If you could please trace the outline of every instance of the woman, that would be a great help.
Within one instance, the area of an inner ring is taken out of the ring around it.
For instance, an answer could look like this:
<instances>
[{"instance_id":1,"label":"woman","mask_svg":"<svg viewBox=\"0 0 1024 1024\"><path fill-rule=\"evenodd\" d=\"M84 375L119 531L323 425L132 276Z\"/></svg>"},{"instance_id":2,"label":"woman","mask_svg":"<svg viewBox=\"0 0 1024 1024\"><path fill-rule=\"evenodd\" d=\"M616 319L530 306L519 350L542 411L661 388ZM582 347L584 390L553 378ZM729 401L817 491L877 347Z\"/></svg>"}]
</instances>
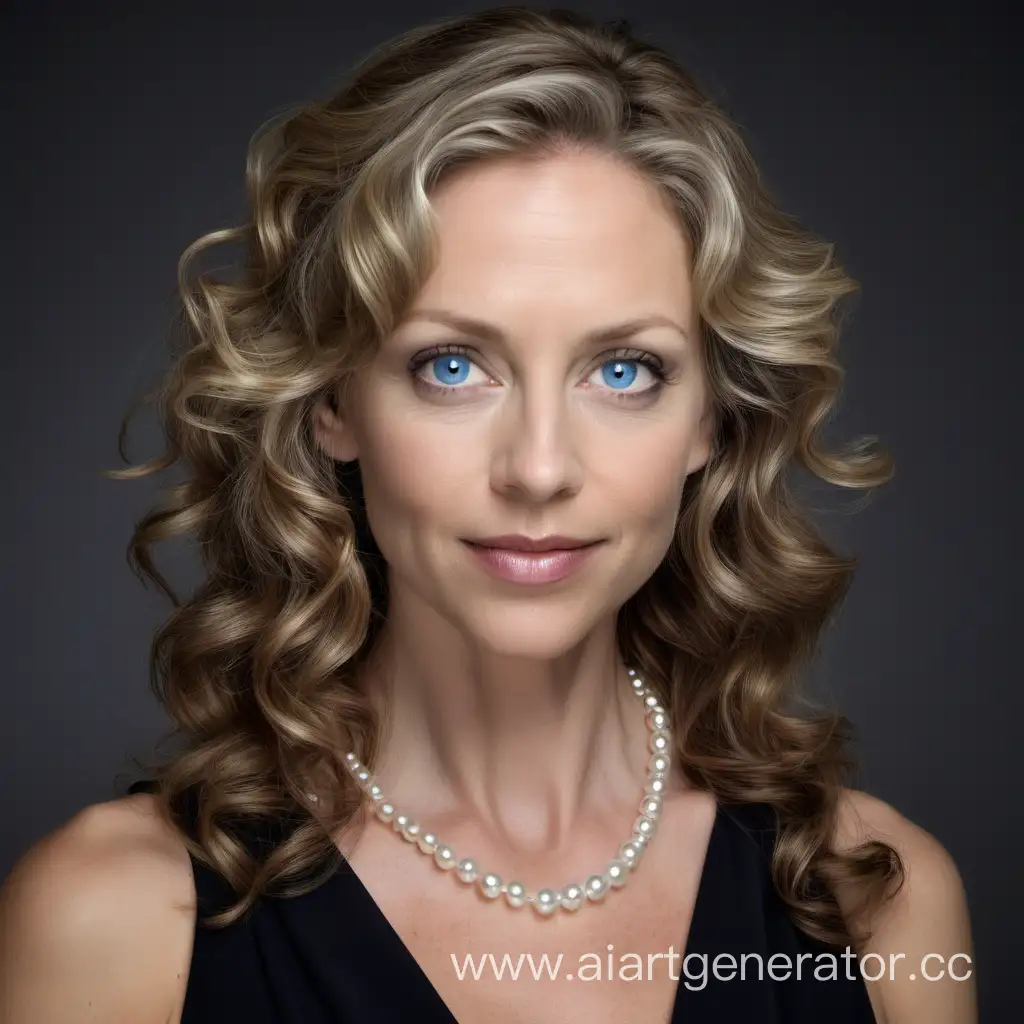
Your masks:
<instances>
[{"instance_id":1,"label":"woman","mask_svg":"<svg viewBox=\"0 0 1024 1024\"><path fill-rule=\"evenodd\" d=\"M957 870L938 842L881 801L850 788L845 720L795 705L795 678L850 581L854 566L827 547L785 484L792 462L841 487L872 488L890 477L888 455L866 443L843 455L825 450L816 431L838 398L837 306L856 286L821 242L774 206L734 125L662 50L571 14L503 9L424 27L381 48L329 100L307 106L260 132L249 155L250 224L198 240L182 258L187 344L163 390L169 454L123 477L184 463L188 480L136 529L131 551L140 571L164 585L147 554L154 540L195 529L208 577L157 635L153 668L184 745L129 797L87 808L27 853L4 886L6 1021L302 1021L725 1021L969 1022L975 1019L967 912ZM231 282L186 273L203 249L233 239L248 247L243 272ZM914 976L928 954L933 977Z\"/></svg>"}]
</instances>

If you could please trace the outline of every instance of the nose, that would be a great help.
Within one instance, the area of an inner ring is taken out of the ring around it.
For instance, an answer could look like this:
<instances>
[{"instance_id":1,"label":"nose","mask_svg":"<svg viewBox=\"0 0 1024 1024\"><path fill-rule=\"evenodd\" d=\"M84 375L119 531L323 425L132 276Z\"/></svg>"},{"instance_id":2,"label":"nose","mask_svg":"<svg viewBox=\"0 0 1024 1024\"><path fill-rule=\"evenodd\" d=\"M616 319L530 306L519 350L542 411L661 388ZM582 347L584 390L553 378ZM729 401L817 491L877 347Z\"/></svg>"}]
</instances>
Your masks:
<instances>
[{"instance_id":1,"label":"nose","mask_svg":"<svg viewBox=\"0 0 1024 1024\"><path fill-rule=\"evenodd\" d=\"M564 391L549 377L546 382L532 389L524 388L515 391L508 402L500 427L492 463L492 487L506 498L533 504L546 503L578 492L583 483L584 469L578 448L578 425L573 422L572 411Z\"/></svg>"}]
</instances>

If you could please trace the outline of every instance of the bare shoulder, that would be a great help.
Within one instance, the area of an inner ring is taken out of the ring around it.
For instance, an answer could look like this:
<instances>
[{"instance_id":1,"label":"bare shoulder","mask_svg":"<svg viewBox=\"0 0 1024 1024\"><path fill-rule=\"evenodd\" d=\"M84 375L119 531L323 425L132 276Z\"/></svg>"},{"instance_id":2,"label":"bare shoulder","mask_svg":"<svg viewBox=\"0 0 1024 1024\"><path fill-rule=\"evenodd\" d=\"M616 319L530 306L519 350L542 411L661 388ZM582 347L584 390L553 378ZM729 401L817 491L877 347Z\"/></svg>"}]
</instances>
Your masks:
<instances>
[{"instance_id":1,"label":"bare shoulder","mask_svg":"<svg viewBox=\"0 0 1024 1024\"><path fill-rule=\"evenodd\" d=\"M900 854L905 873L904 886L884 916L889 929L908 922L928 910L936 916L930 920L932 925L966 925L966 898L962 879L954 859L940 841L888 803L863 791L846 789L841 794L836 835L837 846L842 849L850 849L870 840L886 842Z\"/></svg>"},{"instance_id":2,"label":"bare shoulder","mask_svg":"<svg viewBox=\"0 0 1024 1024\"><path fill-rule=\"evenodd\" d=\"M871 919L855 922L869 927L873 936L861 952L867 978L882 975L868 985L879 1024L974 1024L977 1018L973 947L967 900L961 875L952 856L939 840L884 801L863 791L847 789L841 793L835 839L836 848L848 850L875 839L893 847L901 858L905 877L902 890Z\"/></svg>"},{"instance_id":3,"label":"bare shoulder","mask_svg":"<svg viewBox=\"0 0 1024 1024\"><path fill-rule=\"evenodd\" d=\"M2 1020L7 1024L41 1021L165 1024L176 1019L188 969L195 916L195 892L189 855L174 827L161 816L155 797L140 794L88 806L35 844L20 858L0 890L0 989L4 994Z\"/></svg>"}]
</instances>

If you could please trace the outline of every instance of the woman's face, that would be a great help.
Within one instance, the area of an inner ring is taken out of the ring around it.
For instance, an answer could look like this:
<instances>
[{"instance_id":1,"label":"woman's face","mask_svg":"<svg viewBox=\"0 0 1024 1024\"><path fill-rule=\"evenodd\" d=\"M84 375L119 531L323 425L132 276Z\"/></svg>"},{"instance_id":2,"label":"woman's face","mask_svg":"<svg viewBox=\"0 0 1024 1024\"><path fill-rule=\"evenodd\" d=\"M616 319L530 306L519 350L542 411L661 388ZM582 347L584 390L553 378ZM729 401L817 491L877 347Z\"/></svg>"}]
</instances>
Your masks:
<instances>
[{"instance_id":1,"label":"woman's face","mask_svg":"<svg viewBox=\"0 0 1024 1024\"><path fill-rule=\"evenodd\" d=\"M540 658L560 655L613 614L652 576L672 541L684 479L708 459L710 432L709 397L702 371L691 291L688 244L653 185L601 154L571 154L532 162L509 159L459 171L431 196L439 218L440 261L404 319L351 390L348 405L335 417L325 405L317 410L318 442L338 460L359 459L370 528L387 562L392 599L440 617L469 639L496 653ZM533 539L556 535L597 544L576 555L526 556L483 551L470 543L517 533ZM650 324L617 336L611 330L637 320Z\"/></svg>"}]
</instances>

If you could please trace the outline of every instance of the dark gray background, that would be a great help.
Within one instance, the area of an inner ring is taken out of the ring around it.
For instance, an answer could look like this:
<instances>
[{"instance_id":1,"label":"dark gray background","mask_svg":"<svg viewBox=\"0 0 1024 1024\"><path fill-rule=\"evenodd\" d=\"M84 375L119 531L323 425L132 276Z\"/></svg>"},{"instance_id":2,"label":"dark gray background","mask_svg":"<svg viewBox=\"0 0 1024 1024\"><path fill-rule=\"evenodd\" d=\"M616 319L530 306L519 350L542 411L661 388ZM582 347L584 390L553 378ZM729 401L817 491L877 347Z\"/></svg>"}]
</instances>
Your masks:
<instances>
[{"instance_id":1,"label":"dark gray background","mask_svg":"<svg viewBox=\"0 0 1024 1024\"><path fill-rule=\"evenodd\" d=\"M1011 958L1021 945L1020 782L1019 556L1010 527L1021 524L1019 265L1010 238L1019 235L1019 120L1011 71L1011 24L992 4L911 15L898 6L762 4L581 4L602 16L627 16L684 60L741 123L778 197L814 230L836 241L840 258L864 286L841 349L848 374L844 400L829 437L877 432L895 454L898 477L863 511L851 515L839 499L821 519L831 538L862 558L858 577L809 681L859 724L863 787L887 800L943 841L961 868L973 913L983 1020L1008 1020L1024 1007ZM249 134L271 113L323 92L352 59L402 28L475 5L303 3L275 4L22 5L5 14L4 309L4 530L8 565L0 739L0 875L26 846L84 805L117 793L134 755L144 755L167 726L147 688L147 643L168 607L129 574L122 553L134 521L155 494L152 483L108 482L98 470L117 465L115 442L120 415L163 366L176 257L196 235L242 218L244 151ZM138 459L156 452L144 420L130 454ZM164 560L178 580L190 576L182 551Z\"/></svg>"}]
</instances>

